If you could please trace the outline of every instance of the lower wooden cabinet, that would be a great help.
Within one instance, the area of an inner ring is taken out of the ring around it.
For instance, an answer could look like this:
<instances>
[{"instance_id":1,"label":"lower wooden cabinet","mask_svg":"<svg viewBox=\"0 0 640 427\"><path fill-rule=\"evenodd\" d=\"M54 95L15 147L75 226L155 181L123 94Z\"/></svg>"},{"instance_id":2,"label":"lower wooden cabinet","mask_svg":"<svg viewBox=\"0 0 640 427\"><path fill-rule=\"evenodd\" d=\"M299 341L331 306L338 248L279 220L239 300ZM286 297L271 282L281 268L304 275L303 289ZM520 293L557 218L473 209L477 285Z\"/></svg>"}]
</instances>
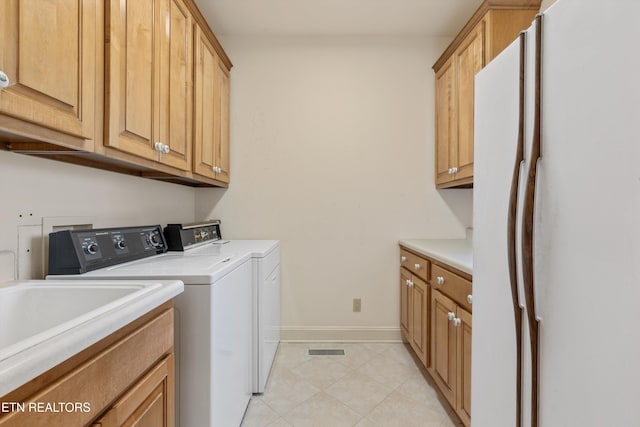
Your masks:
<instances>
[{"instance_id":1,"label":"lower wooden cabinet","mask_svg":"<svg viewBox=\"0 0 640 427\"><path fill-rule=\"evenodd\" d=\"M465 426L469 427L471 423L471 343L472 339L471 290L471 281L440 263L401 247L400 256L400 326L403 336L426 368L442 394L451 405ZM418 272L430 272L426 281L417 276Z\"/></svg>"},{"instance_id":2,"label":"lower wooden cabinet","mask_svg":"<svg viewBox=\"0 0 640 427\"><path fill-rule=\"evenodd\" d=\"M82 404L80 410L51 412L22 412L0 413L0 427L49 427L90 426L113 427L118 426L159 427L173 427L175 422L174 409L174 314L172 302L168 302L145 315L17 389L0 398L0 402L24 402L27 406L30 402L49 403L69 402Z\"/></svg>"},{"instance_id":3,"label":"lower wooden cabinet","mask_svg":"<svg viewBox=\"0 0 640 427\"><path fill-rule=\"evenodd\" d=\"M454 301L435 289L432 298L433 325L432 330L432 362L431 373L436 383L465 425L470 426L471 404L471 357L472 317L470 313L457 305Z\"/></svg>"},{"instance_id":4,"label":"lower wooden cabinet","mask_svg":"<svg viewBox=\"0 0 640 427\"><path fill-rule=\"evenodd\" d=\"M455 317L456 307L455 303L438 291L434 291L432 297L432 338L432 363L430 370L435 381L443 394L454 408L456 404L456 376L457 372L456 357L456 349L457 343L456 330L452 321Z\"/></svg>"},{"instance_id":5,"label":"lower wooden cabinet","mask_svg":"<svg viewBox=\"0 0 640 427\"><path fill-rule=\"evenodd\" d=\"M132 426L166 427L174 424L174 415L173 400L174 386L173 382L174 374L174 356L170 354L158 364L111 408L100 420L93 424L93 427L109 427Z\"/></svg>"},{"instance_id":6,"label":"lower wooden cabinet","mask_svg":"<svg viewBox=\"0 0 640 427\"><path fill-rule=\"evenodd\" d=\"M428 366L430 357L428 335L429 337L430 311L430 285L415 274L404 268L401 268L400 284L401 304L401 329L405 340L409 343L424 366ZM424 263L428 262L423 260Z\"/></svg>"},{"instance_id":7,"label":"lower wooden cabinet","mask_svg":"<svg viewBox=\"0 0 640 427\"><path fill-rule=\"evenodd\" d=\"M458 308L457 317L460 321L457 332L457 374L456 412L467 427L471 424L471 362L472 318L471 314L462 309Z\"/></svg>"}]
</instances>

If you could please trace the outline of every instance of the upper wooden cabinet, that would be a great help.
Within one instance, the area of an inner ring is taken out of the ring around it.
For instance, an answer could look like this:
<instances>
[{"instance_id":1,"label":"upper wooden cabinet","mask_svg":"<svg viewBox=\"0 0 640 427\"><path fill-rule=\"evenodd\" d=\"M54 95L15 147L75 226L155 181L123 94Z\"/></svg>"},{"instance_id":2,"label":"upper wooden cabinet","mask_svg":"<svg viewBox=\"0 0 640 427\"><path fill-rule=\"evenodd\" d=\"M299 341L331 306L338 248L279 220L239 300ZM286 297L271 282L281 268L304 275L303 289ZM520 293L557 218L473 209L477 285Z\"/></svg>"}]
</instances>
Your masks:
<instances>
[{"instance_id":1,"label":"upper wooden cabinet","mask_svg":"<svg viewBox=\"0 0 640 427\"><path fill-rule=\"evenodd\" d=\"M435 179L437 188L460 187L469 187L473 184L474 134L474 76L517 37L518 33L530 25L540 7L540 1L520 0L485 0L477 11L433 66L436 76L436 154Z\"/></svg>"},{"instance_id":2,"label":"upper wooden cabinet","mask_svg":"<svg viewBox=\"0 0 640 427\"><path fill-rule=\"evenodd\" d=\"M146 159L158 161L183 170L190 169L191 140L192 74L192 21L190 13L181 0L109 0L107 8L106 48L107 68L105 83L106 98L105 123L105 145Z\"/></svg>"},{"instance_id":3,"label":"upper wooden cabinet","mask_svg":"<svg viewBox=\"0 0 640 427\"><path fill-rule=\"evenodd\" d=\"M229 137L230 61L193 0L1 0L0 9L0 83L10 85L0 91L0 148L22 153L193 186L227 186L230 180L229 163Z\"/></svg>"},{"instance_id":4,"label":"upper wooden cabinet","mask_svg":"<svg viewBox=\"0 0 640 427\"><path fill-rule=\"evenodd\" d=\"M229 114L230 88L229 71L219 58L213 46L205 34L198 30L196 34L195 74L194 143L194 173L226 183L230 181L229 164Z\"/></svg>"},{"instance_id":5,"label":"upper wooden cabinet","mask_svg":"<svg viewBox=\"0 0 640 427\"><path fill-rule=\"evenodd\" d=\"M62 146L83 150L92 150L95 133L94 118L96 99L96 72L102 64L98 54L96 34L101 4L96 0L1 0L0 5L0 69L9 81L9 87L0 90L0 135L7 133L56 142Z\"/></svg>"}]
</instances>

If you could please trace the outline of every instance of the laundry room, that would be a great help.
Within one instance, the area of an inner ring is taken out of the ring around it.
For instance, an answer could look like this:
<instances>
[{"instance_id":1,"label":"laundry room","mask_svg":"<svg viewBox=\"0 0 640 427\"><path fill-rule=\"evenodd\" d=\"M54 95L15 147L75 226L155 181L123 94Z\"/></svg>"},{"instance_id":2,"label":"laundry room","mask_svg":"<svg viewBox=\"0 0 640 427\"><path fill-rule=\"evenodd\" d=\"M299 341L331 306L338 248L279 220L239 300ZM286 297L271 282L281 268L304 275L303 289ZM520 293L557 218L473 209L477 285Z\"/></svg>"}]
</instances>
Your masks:
<instances>
[{"instance_id":1,"label":"laundry room","mask_svg":"<svg viewBox=\"0 0 640 427\"><path fill-rule=\"evenodd\" d=\"M634 415L616 405L633 386L616 367L608 374L622 385L613 395L561 386L585 375L586 363L570 364L588 338L576 339L575 351L562 347L578 314L611 347L621 341L602 331L615 310L604 307L597 317L592 295L569 304L570 289L615 277L626 303L639 294L628 286L637 278L638 227L624 212L639 212L634 161L640 153L629 141L629 123L639 83L602 85L604 66L583 73L587 59L598 55L625 79L639 60L626 56L627 42L608 52L605 46L640 35L628 22L638 6L618 0L609 9L598 0L328 0L45 0L13 0L0 3L0 370L0 427L57 425L240 426L472 426L566 425L581 398L616 411L616 425L633 425ZM550 184L558 160L578 137L587 144L584 164L571 165L579 184ZM629 197L624 199L604 190L602 173L592 176L591 158L621 165L611 177ZM585 194L602 189L602 202L627 206L617 214L591 204ZM610 31L599 39L583 29L599 15ZM576 418L589 427L606 419L595 407ZM590 277L581 274L577 259L602 266ZM625 345L624 361L640 355L639 345ZM620 150L606 150L594 141L605 136ZM618 242L627 249L615 261L609 255ZM619 320L630 323L640 319L626 308ZM560 317L562 300L576 316ZM577 104L590 126L579 127ZM595 372L593 380L605 385L606 373ZM617 110L605 114L592 99ZM568 79L562 69L574 70L580 79ZM589 237L576 232L577 226L594 230Z\"/></svg>"}]
</instances>

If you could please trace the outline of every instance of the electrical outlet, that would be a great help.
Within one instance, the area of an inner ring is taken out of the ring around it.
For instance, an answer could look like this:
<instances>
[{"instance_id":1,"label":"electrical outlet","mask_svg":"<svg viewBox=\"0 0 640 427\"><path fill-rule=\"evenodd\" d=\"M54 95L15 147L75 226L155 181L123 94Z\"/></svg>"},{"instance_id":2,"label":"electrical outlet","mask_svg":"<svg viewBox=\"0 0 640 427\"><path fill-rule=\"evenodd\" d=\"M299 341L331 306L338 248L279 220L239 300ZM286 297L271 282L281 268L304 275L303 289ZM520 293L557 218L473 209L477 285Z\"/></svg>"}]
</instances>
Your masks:
<instances>
[{"instance_id":1,"label":"electrical outlet","mask_svg":"<svg viewBox=\"0 0 640 427\"><path fill-rule=\"evenodd\" d=\"M353 301L353 312L361 312L361 299L359 298L354 298Z\"/></svg>"}]
</instances>

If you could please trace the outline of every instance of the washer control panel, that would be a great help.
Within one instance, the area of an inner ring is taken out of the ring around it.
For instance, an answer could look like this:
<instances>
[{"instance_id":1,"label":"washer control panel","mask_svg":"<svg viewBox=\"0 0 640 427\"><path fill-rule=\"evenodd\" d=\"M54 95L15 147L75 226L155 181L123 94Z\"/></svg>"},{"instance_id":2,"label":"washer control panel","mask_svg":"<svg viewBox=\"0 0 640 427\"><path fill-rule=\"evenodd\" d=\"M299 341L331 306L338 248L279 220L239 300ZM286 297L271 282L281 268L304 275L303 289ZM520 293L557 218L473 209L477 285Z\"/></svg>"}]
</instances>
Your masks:
<instances>
[{"instance_id":1,"label":"washer control panel","mask_svg":"<svg viewBox=\"0 0 640 427\"><path fill-rule=\"evenodd\" d=\"M208 222L189 224L168 224L164 231L165 237L170 251L183 251L190 248L199 246L207 243L221 240L220 221L213 220Z\"/></svg>"},{"instance_id":2,"label":"washer control panel","mask_svg":"<svg viewBox=\"0 0 640 427\"><path fill-rule=\"evenodd\" d=\"M67 230L50 234L49 253L49 274L78 274L104 267L110 266L162 253L167 251L167 246L160 225L152 226L114 228L83 230Z\"/></svg>"}]
</instances>

